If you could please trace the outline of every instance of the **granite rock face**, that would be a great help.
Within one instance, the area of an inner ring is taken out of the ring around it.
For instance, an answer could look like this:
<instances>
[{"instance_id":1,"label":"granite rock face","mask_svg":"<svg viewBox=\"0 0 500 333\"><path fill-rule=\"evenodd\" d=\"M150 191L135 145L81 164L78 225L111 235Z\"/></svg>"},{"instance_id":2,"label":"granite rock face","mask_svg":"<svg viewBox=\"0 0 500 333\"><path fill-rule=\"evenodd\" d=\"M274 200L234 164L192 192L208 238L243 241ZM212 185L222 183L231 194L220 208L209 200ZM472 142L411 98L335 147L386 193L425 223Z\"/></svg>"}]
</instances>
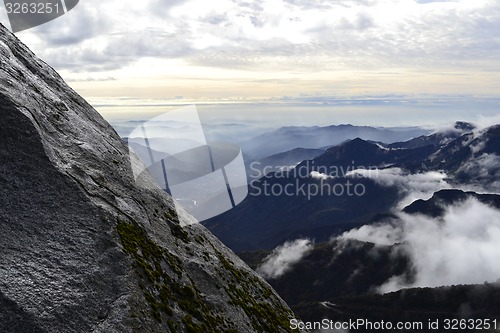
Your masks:
<instances>
[{"instance_id":1,"label":"granite rock face","mask_svg":"<svg viewBox=\"0 0 500 333\"><path fill-rule=\"evenodd\" d=\"M0 24L0 333L48 332L286 332L293 314L282 300L266 283L200 224L186 226L183 221L187 216L176 216L171 198L148 179L142 179L147 186L138 187L133 177L128 150L114 130L88 103L69 87L53 69L39 59L12 34Z\"/></svg>"}]
</instances>

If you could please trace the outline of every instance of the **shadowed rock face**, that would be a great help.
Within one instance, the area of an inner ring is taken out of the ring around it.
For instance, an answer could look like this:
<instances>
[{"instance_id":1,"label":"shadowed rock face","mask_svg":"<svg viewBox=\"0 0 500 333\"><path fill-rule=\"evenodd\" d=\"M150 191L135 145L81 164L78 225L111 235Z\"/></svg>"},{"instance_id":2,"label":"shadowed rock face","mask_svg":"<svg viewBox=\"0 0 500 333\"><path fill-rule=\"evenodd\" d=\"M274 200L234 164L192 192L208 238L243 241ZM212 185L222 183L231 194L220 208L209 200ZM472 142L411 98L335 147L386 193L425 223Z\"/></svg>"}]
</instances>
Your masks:
<instances>
[{"instance_id":1,"label":"shadowed rock face","mask_svg":"<svg viewBox=\"0 0 500 333\"><path fill-rule=\"evenodd\" d=\"M63 82L56 72L37 58L4 27L0 28L0 332L161 332L178 331L251 332L256 331L285 332L293 315L287 306L265 282L199 224L182 227L185 216L177 217L171 198L153 185L151 179L142 179L143 186L138 187L133 177L127 148L107 122L84 100Z\"/></svg>"}]
</instances>

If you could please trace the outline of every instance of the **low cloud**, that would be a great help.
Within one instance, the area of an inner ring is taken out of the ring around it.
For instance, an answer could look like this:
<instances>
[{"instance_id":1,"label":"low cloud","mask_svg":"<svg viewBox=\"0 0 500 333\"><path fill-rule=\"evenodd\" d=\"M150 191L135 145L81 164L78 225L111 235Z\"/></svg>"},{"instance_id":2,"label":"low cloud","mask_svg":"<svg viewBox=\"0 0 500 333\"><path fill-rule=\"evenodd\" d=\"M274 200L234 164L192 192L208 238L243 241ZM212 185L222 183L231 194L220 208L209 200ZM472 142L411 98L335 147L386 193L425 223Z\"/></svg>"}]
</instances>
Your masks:
<instances>
[{"instance_id":1,"label":"low cloud","mask_svg":"<svg viewBox=\"0 0 500 333\"><path fill-rule=\"evenodd\" d=\"M350 239L374 243L378 245L382 245L389 246L397 243L404 238L404 230L401 225L393 225L390 223L383 223L385 224L369 225L365 225L357 229L353 229L342 234L339 238L340 239L346 240ZM341 243L343 247L347 244Z\"/></svg>"},{"instance_id":2,"label":"low cloud","mask_svg":"<svg viewBox=\"0 0 500 333\"><path fill-rule=\"evenodd\" d=\"M492 116L479 116L477 120L473 122L476 127L477 127L475 131L478 132L482 131L492 126L500 124L500 115L496 115Z\"/></svg>"},{"instance_id":3,"label":"low cloud","mask_svg":"<svg viewBox=\"0 0 500 333\"><path fill-rule=\"evenodd\" d=\"M460 204L448 207L442 219L434 219L421 215L398 214L399 220L384 224L363 227L343 234L340 239L352 239L386 245L397 243L402 243L395 251L406 254L411 261L415 274L413 283L409 283L406 276L394 276L377 288L381 292L389 292L410 287L433 287L462 284L479 284L485 281L494 282L500 277L500 247L497 242L500 237L500 211L481 203L474 198Z\"/></svg>"},{"instance_id":4,"label":"low cloud","mask_svg":"<svg viewBox=\"0 0 500 333\"><path fill-rule=\"evenodd\" d=\"M396 187L400 190L404 197L399 203L397 207L399 210L418 199L427 199L431 197L434 192L451 187L446 181L447 176L445 173L433 171L423 173L409 174L400 168L390 168L378 170L377 171L360 169L354 170L347 173L347 176L362 177L369 178L373 180L378 184L385 187Z\"/></svg>"},{"instance_id":5,"label":"low cloud","mask_svg":"<svg viewBox=\"0 0 500 333\"><path fill-rule=\"evenodd\" d=\"M440 133L447 134L455 134L458 136L471 132L470 130L456 127L456 123L450 122L446 122L448 123L438 124L433 124L425 126L424 127L429 130L434 134ZM476 126L478 125L476 125L471 123L471 125Z\"/></svg>"},{"instance_id":6,"label":"low cloud","mask_svg":"<svg viewBox=\"0 0 500 333\"><path fill-rule=\"evenodd\" d=\"M500 174L500 156L493 154L489 154L485 153L480 156L464 166L462 168L460 171L463 171L475 178L485 178L492 177L497 178Z\"/></svg>"},{"instance_id":7,"label":"low cloud","mask_svg":"<svg viewBox=\"0 0 500 333\"><path fill-rule=\"evenodd\" d=\"M274 249L270 255L266 257L263 264L257 268L257 272L263 276L264 278L275 279L280 277L286 273L306 255L313 247L313 242L308 239L298 239L290 242L286 242Z\"/></svg>"},{"instance_id":8,"label":"low cloud","mask_svg":"<svg viewBox=\"0 0 500 333\"><path fill-rule=\"evenodd\" d=\"M495 154L483 153L482 154L468 161L461 166L458 171L458 174L462 176L466 176L469 181L463 188L469 190L480 192L500 193L500 156ZM481 149L483 145L481 141L477 146L470 146L474 154L476 151Z\"/></svg>"},{"instance_id":9,"label":"low cloud","mask_svg":"<svg viewBox=\"0 0 500 333\"><path fill-rule=\"evenodd\" d=\"M310 171L310 177L314 178L312 179L325 180L333 178L335 178L324 173L321 173L316 171L312 171L311 173Z\"/></svg>"}]
</instances>

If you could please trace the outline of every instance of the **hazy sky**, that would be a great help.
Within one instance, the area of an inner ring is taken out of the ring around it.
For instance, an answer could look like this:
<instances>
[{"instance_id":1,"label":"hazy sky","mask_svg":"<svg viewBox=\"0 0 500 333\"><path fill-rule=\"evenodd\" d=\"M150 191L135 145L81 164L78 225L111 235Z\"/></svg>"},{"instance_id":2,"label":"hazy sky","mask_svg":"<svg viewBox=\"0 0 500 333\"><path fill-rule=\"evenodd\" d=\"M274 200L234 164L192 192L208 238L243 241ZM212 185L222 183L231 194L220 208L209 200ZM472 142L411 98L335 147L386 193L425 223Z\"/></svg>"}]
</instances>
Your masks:
<instances>
[{"instance_id":1,"label":"hazy sky","mask_svg":"<svg viewBox=\"0 0 500 333\"><path fill-rule=\"evenodd\" d=\"M497 107L500 94L500 0L459 0L455 1L409 0L271 0L256 1L238 0L140 0L81 0L77 7L64 16L44 25L17 34L20 39L52 66L80 93L99 108L105 105L236 102L254 102L317 105L336 104L338 99L367 99L379 103L395 100L398 104L420 100L458 100L458 106L464 100L488 99ZM3 7L0 20L7 23Z\"/></svg>"}]
</instances>

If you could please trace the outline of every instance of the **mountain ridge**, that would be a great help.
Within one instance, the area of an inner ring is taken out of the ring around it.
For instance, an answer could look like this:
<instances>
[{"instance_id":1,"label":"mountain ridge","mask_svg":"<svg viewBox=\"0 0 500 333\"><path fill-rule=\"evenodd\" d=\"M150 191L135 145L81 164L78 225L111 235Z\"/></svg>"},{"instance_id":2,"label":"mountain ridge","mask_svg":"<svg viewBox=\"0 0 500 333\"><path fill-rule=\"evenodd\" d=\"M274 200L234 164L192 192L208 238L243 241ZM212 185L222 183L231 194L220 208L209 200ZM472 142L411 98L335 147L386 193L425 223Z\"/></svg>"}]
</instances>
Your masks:
<instances>
[{"instance_id":1,"label":"mountain ridge","mask_svg":"<svg viewBox=\"0 0 500 333\"><path fill-rule=\"evenodd\" d=\"M358 126L347 124L342 125L316 126L309 127L301 126L294 126L284 127L272 132L265 133L241 143L242 150L254 159L258 159L293 149L297 147L310 148L314 149L336 145L348 140L360 137L366 140L379 141L389 143L401 141L419 136L429 132L423 129L411 127L406 129L382 128L366 126Z\"/></svg>"},{"instance_id":2,"label":"mountain ridge","mask_svg":"<svg viewBox=\"0 0 500 333\"><path fill-rule=\"evenodd\" d=\"M344 321L362 319L393 321L402 317L407 321L460 318L464 319L488 317L497 318L500 314L497 306L500 289L500 280L487 280L491 283L459 285L455 284L430 288L410 287L383 294L376 288L395 276L402 278L411 286L417 275L417 270L411 257L405 249L405 242L384 245L348 238L339 237L324 243L315 243L298 262L291 264L281 275L268 277L269 281L301 318L308 321L319 321L325 318L336 321ZM496 209L500 208L500 195L490 194L482 194L454 189L436 191L429 200L417 200L402 209L405 214L422 215L428 218L436 218L437 223L446 223L441 219L448 208L462 204L472 199ZM253 268L257 269L277 254L275 251L261 251L254 252L243 252L238 255ZM376 222L398 225L402 222L399 215L387 215ZM298 288L302 293L295 293Z\"/></svg>"},{"instance_id":3,"label":"mountain ridge","mask_svg":"<svg viewBox=\"0 0 500 333\"><path fill-rule=\"evenodd\" d=\"M376 177L360 177L348 172L358 169L380 169L384 178L383 169L398 168L402 178L404 174L414 174L421 178L428 172L438 172L445 175L450 186L460 183L475 187L482 187L488 192L490 188L500 188L500 183L496 180L500 174L500 139L500 126L493 126L480 131L470 124L458 121L451 130L439 132L398 144L386 145L357 138L329 148L322 154L310 160L305 160L289 170L271 172L250 184L250 195L234 209L203 223L229 246L238 252L273 248L289 240L302 237L314 238L321 242L326 241L330 236L364 224L372 224L380 214L387 214L403 193L396 184L389 185L377 181ZM348 182L354 186L362 186L367 190L362 198L345 195L307 195L298 191L289 194L279 193L275 195L265 189L310 188L345 186Z\"/></svg>"}]
</instances>

